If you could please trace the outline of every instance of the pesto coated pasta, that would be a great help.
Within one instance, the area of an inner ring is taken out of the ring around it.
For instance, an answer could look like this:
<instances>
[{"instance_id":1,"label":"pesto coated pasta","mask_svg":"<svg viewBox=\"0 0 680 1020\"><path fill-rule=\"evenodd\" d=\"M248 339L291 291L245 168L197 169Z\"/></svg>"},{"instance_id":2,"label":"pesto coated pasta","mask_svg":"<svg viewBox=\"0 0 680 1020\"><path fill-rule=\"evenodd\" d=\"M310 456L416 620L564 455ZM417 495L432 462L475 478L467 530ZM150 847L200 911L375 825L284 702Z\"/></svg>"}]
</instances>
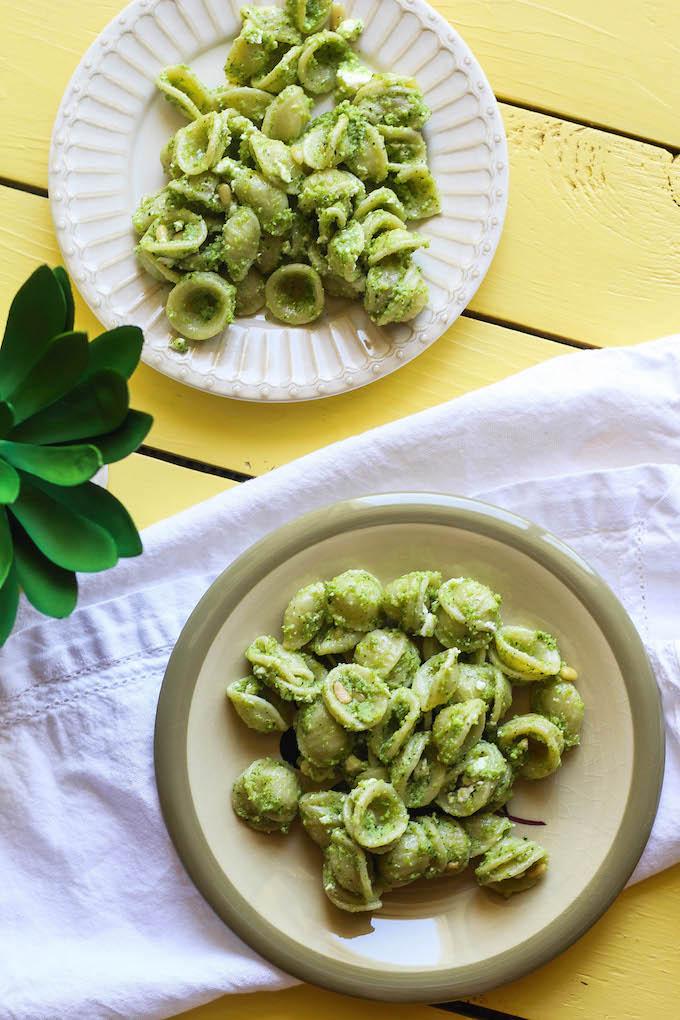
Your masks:
<instances>
[{"instance_id":1,"label":"pesto coated pasta","mask_svg":"<svg viewBox=\"0 0 680 1020\"><path fill-rule=\"evenodd\" d=\"M371 70L352 47L364 31L361 20L346 17L341 5L325 0L285 0L284 6L241 6L242 27L226 53L225 82L211 89L185 64L166 67L157 78L158 89L184 121L163 148L159 159L169 181L157 194L144 196L133 216L139 265L156 280L171 285L166 307L168 320L178 335L170 343L179 354L188 351L187 340L201 342L221 334L237 316L252 316L265 307L267 315L294 328L311 323L323 314L327 296L359 301L378 326L413 320L428 303L428 288L413 254L430 243L409 224L440 213L440 197L427 163L427 146L422 130L431 113L414 78ZM315 102L332 93L334 106L315 116ZM438 626L449 638L457 628L448 626L442 609Z\"/></svg>"},{"instance_id":2,"label":"pesto coated pasta","mask_svg":"<svg viewBox=\"0 0 680 1020\"><path fill-rule=\"evenodd\" d=\"M366 569L352 567L329 579L309 579L298 591L290 591L282 616L282 641L269 634L254 638L244 653L252 674L233 679L226 688L227 701L243 723L257 734L283 735L284 761L266 753L243 770L231 789L233 810L243 822L259 832L286 834L299 814L303 829L321 851L321 886L333 906L352 913L380 910L383 894L416 881L451 878L469 867L479 886L506 897L533 887L548 870L548 853L532 840L514 835L515 822L504 808L518 783L541 779L559 770L564 755L579 744L585 706L575 683L579 674L564 662L556 637L546 631L502 622L501 596L477 578L446 577L434 570L413 571L386 583ZM388 108L394 121L417 117L413 97L406 91ZM288 4L302 26L317 8L314 4ZM414 141L409 134L391 134L394 157ZM530 696L519 711L513 704L513 687L530 687ZM325 65L313 73L327 74L335 50L318 48ZM411 131L411 126L394 124L391 131ZM342 180L336 180L335 199L342 195Z\"/></svg>"}]
</instances>

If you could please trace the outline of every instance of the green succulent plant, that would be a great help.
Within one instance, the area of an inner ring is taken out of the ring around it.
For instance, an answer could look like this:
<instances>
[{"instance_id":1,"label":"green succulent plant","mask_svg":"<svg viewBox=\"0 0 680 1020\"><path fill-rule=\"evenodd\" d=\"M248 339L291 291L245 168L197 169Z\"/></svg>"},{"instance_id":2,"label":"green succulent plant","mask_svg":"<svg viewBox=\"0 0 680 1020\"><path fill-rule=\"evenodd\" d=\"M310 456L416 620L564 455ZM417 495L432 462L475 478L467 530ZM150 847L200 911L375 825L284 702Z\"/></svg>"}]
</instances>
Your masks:
<instances>
[{"instance_id":1,"label":"green succulent plant","mask_svg":"<svg viewBox=\"0 0 680 1020\"><path fill-rule=\"evenodd\" d=\"M0 351L0 644L4 643L13 628L21 590L36 609L51 617L62 618L72 613L77 601L77 572L98 572L114 566L119 558L139 555L143 549L139 534L126 509L111 493L89 481L103 465L121 460L140 446L152 425L152 416L129 408L128 379L139 362L143 340L141 329L130 325L107 331L89 343L86 333L74 331L74 299L65 269L40 266L22 286L12 302Z\"/></svg>"}]
</instances>

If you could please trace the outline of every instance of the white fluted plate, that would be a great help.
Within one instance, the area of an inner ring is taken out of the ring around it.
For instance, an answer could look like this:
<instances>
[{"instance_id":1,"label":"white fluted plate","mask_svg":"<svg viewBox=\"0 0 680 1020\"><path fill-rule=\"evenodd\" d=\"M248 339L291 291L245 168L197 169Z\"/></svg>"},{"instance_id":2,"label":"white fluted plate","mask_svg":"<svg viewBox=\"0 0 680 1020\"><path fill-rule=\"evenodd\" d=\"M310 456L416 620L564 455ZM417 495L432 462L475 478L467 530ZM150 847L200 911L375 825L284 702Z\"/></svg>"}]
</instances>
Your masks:
<instances>
[{"instance_id":1,"label":"white fluted plate","mask_svg":"<svg viewBox=\"0 0 680 1020\"><path fill-rule=\"evenodd\" d=\"M498 243L506 208L508 180L506 139L497 103L479 64L457 32L422 0L346 0L347 15L364 19L366 28L357 50L375 68L416 76L433 114L425 129L431 168L442 194L443 213L417 227L430 241L430 248L416 255L430 289L430 302L414 322L384 327L373 325L359 303L330 299L322 318L303 328L289 328L262 314L236 320L223 334L182 354L170 350L171 331L163 310L170 286L153 281L136 262L131 216L141 196L165 183L158 156L165 141L181 124L179 116L157 91L153 81L164 65L188 62L211 87L221 82L228 43L239 31L238 0L134 0L102 33L82 59L64 95L54 127L49 168L49 194L58 240L69 272L93 312L108 329L125 322L138 324L146 332L142 360L166 375L205 391L246 400L297 401L332 395L360 387L391 372L418 355L443 334L470 301L486 273Z\"/></svg>"}]
</instances>

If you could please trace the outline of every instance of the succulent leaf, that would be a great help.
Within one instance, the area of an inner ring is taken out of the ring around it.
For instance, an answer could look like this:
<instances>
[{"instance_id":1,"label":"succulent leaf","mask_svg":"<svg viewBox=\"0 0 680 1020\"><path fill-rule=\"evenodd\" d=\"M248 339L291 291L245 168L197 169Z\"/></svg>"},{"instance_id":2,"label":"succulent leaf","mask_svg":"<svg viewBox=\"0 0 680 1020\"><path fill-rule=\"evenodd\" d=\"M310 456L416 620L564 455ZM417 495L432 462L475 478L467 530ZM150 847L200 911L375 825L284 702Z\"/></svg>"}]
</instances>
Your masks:
<instances>
[{"instance_id":1,"label":"succulent leaf","mask_svg":"<svg viewBox=\"0 0 680 1020\"><path fill-rule=\"evenodd\" d=\"M0 587L3 585L11 569L13 560L13 552L12 537L6 511L0 507Z\"/></svg>"},{"instance_id":2,"label":"succulent leaf","mask_svg":"<svg viewBox=\"0 0 680 1020\"><path fill-rule=\"evenodd\" d=\"M113 495L89 481L103 464L121 460L140 446L153 424L152 416L129 408L128 380L139 362L143 344L143 331L132 325L106 331L89 344L86 333L74 331L75 303L68 275L62 267L40 266L20 289L12 302L0 351L0 646L6 641L14 625L21 589L37 611L58 619L69 615L76 606L78 591L76 572L97 572L114 566L120 557L137 556L143 551L140 536L128 512Z\"/></svg>"},{"instance_id":3,"label":"succulent leaf","mask_svg":"<svg viewBox=\"0 0 680 1020\"><path fill-rule=\"evenodd\" d=\"M18 581L27 598L38 611L50 617L63 618L69 615L76 606L78 589L75 573L63 569L52 562L43 555L20 526L15 525L14 530L15 567Z\"/></svg>"},{"instance_id":4,"label":"succulent leaf","mask_svg":"<svg viewBox=\"0 0 680 1020\"><path fill-rule=\"evenodd\" d=\"M103 464L100 452L94 445L82 444L67 446L43 446L0 440L0 457L14 467L60 486L73 486L90 480Z\"/></svg>"},{"instance_id":5,"label":"succulent leaf","mask_svg":"<svg viewBox=\"0 0 680 1020\"><path fill-rule=\"evenodd\" d=\"M4 644L14 625L18 608L19 596L19 587L13 565L0 590L0 645Z\"/></svg>"},{"instance_id":6,"label":"succulent leaf","mask_svg":"<svg viewBox=\"0 0 680 1020\"><path fill-rule=\"evenodd\" d=\"M75 385L82 376L88 364L88 343L86 333L70 332L56 336L15 390L7 395L13 409L14 420L18 424L66 395Z\"/></svg>"},{"instance_id":7,"label":"succulent leaf","mask_svg":"<svg viewBox=\"0 0 680 1020\"><path fill-rule=\"evenodd\" d=\"M14 503L19 494L20 486L20 479L18 474L10 464L0 460L0 504L9 504Z\"/></svg>"},{"instance_id":8,"label":"succulent leaf","mask_svg":"<svg viewBox=\"0 0 680 1020\"><path fill-rule=\"evenodd\" d=\"M128 408L128 390L126 380L116 373L111 371L102 371L84 382L79 383L69 394L12 429L7 437L14 441L41 443L62 443L72 440L86 440L94 436L117 429L125 418Z\"/></svg>"},{"instance_id":9,"label":"succulent leaf","mask_svg":"<svg viewBox=\"0 0 680 1020\"><path fill-rule=\"evenodd\" d=\"M115 542L108 531L88 518L82 516L46 493L42 487L50 483L40 483L21 472L21 491L18 499L12 506L12 512L38 548L51 561L66 570L89 572L97 572L114 566L118 559Z\"/></svg>"},{"instance_id":10,"label":"succulent leaf","mask_svg":"<svg viewBox=\"0 0 680 1020\"><path fill-rule=\"evenodd\" d=\"M86 375L87 379L96 372L108 369L116 372L127 379L131 376L138 364L141 354L143 342L143 334L141 328L130 325L124 325L105 332L91 342L89 350L89 363Z\"/></svg>"},{"instance_id":11,"label":"succulent leaf","mask_svg":"<svg viewBox=\"0 0 680 1020\"><path fill-rule=\"evenodd\" d=\"M148 414L131 409L122 424L115 430L105 435L93 437L91 441L98 449L104 464L109 464L121 460L139 448L146 437L153 423L153 418Z\"/></svg>"},{"instance_id":12,"label":"succulent leaf","mask_svg":"<svg viewBox=\"0 0 680 1020\"><path fill-rule=\"evenodd\" d=\"M0 437L5 436L10 431L13 426L14 422L13 410L10 404L0 400Z\"/></svg>"},{"instance_id":13,"label":"succulent leaf","mask_svg":"<svg viewBox=\"0 0 680 1020\"><path fill-rule=\"evenodd\" d=\"M4 398L17 387L46 349L54 336L62 332L66 319L66 303L62 289L52 271L46 266L40 266L19 289L10 307L3 341L0 347L0 397Z\"/></svg>"},{"instance_id":14,"label":"succulent leaf","mask_svg":"<svg viewBox=\"0 0 680 1020\"><path fill-rule=\"evenodd\" d=\"M68 275L63 267L57 266L52 269L52 272L60 286L63 294L66 308L66 315L63 327L63 331L72 331L75 317L75 307L72 289Z\"/></svg>"},{"instance_id":15,"label":"succulent leaf","mask_svg":"<svg viewBox=\"0 0 680 1020\"><path fill-rule=\"evenodd\" d=\"M90 482L71 488L61 488L46 482L38 482L39 486L45 494L75 513L95 523L108 532L115 544L118 555L122 557L131 557L139 555L143 550L139 534L129 514L122 504L108 491Z\"/></svg>"}]
</instances>

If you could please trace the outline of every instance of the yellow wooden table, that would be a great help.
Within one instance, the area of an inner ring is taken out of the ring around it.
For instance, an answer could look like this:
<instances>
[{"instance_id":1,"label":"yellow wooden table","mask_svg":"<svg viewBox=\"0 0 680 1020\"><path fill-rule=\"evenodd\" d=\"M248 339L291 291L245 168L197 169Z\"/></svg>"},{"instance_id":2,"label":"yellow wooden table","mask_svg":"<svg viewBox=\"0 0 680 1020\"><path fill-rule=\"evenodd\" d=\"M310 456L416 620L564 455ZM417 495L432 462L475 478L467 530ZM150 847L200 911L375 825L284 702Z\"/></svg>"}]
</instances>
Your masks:
<instances>
[{"instance_id":1,"label":"yellow wooden table","mask_svg":"<svg viewBox=\"0 0 680 1020\"><path fill-rule=\"evenodd\" d=\"M435 404L577 347L630 344L679 330L680 232L680 74L678 70L679 0L440 0L435 5L461 31L483 64L502 104L509 141L511 165L510 205L504 235L492 269L469 310L430 350L398 373L353 394L296 406L251 406L198 393L141 367L132 381L134 405L154 413L155 424L144 452L111 469L111 485L143 526L237 483L335 440ZM116 0L1 0L0 92L3 144L0 150L0 303L6 308L16 287L37 263L59 261L46 198L49 131L63 90L83 51L123 5ZM676 951L680 898L680 866L622 894L610 910L580 942L534 975L454 1007L453 1015L484 1017L508 1015L536 1020L676 1020L680 1015L680 975ZM302 986L286 992L226 998L185 1015L193 1020L314 1020L325 1015L341 1020L432 1020L430 1007L369 1004ZM80 302L77 320L94 333L97 323Z\"/></svg>"}]
</instances>

